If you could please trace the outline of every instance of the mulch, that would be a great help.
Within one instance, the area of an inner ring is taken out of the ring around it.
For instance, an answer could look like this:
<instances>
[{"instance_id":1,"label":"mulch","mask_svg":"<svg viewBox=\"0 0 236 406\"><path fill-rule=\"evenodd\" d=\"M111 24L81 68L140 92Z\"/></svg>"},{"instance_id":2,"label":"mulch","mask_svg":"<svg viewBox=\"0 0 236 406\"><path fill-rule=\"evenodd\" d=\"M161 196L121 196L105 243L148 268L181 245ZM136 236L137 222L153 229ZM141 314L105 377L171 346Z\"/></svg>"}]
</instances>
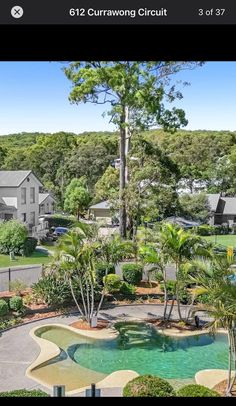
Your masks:
<instances>
[{"instance_id":1,"label":"mulch","mask_svg":"<svg viewBox=\"0 0 236 406\"><path fill-rule=\"evenodd\" d=\"M225 396L225 393L227 385L227 380L225 380L221 382L214 387L213 390L217 391L220 395ZM232 393L232 397L236 397L236 385L235 383L233 389Z\"/></svg>"},{"instance_id":2,"label":"mulch","mask_svg":"<svg viewBox=\"0 0 236 406\"><path fill-rule=\"evenodd\" d=\"M86 321L80 320L77 321L70 324L70 326L78 329L85 330L92 330L92 331L96 330L100 330L104 329L108 327L109 321L102 319L98 319L97 326L98 327L90 327L90 326Z\"/></svg>"}]
</instances>

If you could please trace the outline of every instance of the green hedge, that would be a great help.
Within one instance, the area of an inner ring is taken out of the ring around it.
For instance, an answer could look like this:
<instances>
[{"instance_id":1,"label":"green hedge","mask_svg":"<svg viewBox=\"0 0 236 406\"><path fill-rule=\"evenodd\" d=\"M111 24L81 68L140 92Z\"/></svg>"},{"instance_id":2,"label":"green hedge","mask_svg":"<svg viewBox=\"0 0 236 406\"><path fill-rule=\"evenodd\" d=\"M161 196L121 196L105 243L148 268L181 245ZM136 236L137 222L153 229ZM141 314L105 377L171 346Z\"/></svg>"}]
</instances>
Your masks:
<instances>
[{"instance_id":1,"label":"green hedge","mask_svg":"<svg viewBox=\"0 0 236 406\"><path fill-rule=\"evenodd\" d=\"M70 228L74 226L76 222L76 220L75 219L62 216L56 215L58 216L48 216L46 217L46 221L48 221L49 227L49 228L56 227L65 227Z\"/></svg>"},{"instance_id":2,"label":"green hedge","mask_svg":"<svg viewBox=\"0 0 236 406\"><path fill-rule=\"evenodd\" d=\"M9 311L8 305L6 301L2 299L0 299L0 317L3 317L7 315Z\"/></svg>"},{"instance_id":3,"label":"green hedge","mask_svg":"<svg viewBox=\"0 0 236 406\"><path fill-rule=\"evenodd\" d=\"M32 237L29 237L25 240L23 249L24 253L25 256L29 256L35 251L37 244L37 239L36 239Z\"/></svg>"},{"instance_id":4,"label":"green hedge","mask_svg":"<svg viewBox=\"0 0 236 406\"><path fill-rule=\"evenodd\" d=\"M126 282L122 282L120 289L120 293L122 293L124 295L135 295L136 290L134 285L132 285Z\"/></svg>"},{"instance_id":5,"label":"green hedge","mask_svg":"<svg viewBox=\"0 0 236 406\"><path fill-rule=\"evenodd\" d=\"M130 263L122 265L122 269L123 279L127 282L131 284L136 285L142 280L142 273L143 269L142 265L133 263Z\"/></svg>"},{"instance_id":6,"label":"green hedge","mask_svg":"<svg viewBox=\"0 0 236 406\"><path fill-rule=\"evenodd\" d=\"M120 276L115 274L110 274L103 278L103 282L106 287L107 292L110 293L117 293L119 292L122 285L122 282Z\"/></svg>"},{"instance_id":7,"label":"green hedge","mask_svg":"<svg viewBox=\"0 0 236 406\"><path fill-rule=\"evenodd\" d=\"M178 390L177 395L179 397L220 397L220 395L215 391L208 388L204 386L195 384L190 384L192 385L187 385Z\"/></svg>"},{"instance_id":8,"label":"green hedge","mask_svg":"<svg viewBox=\"0 0 236 406\"><path fill-rule=\"evenodd\" d=\"M15 297L11 297L9 301L9 306L11 310L19 312L20 311L23 309L23 299L19 296L13 296Z\"/></svg>"},{"instance_id":9,"label":"green hedge","mask_svg":"<svg viewBox=\"0 0 236 406\"><path fill-rule=\"evenodd\" d=\"M28 232L26 228L23 224L16 220L11 220L0 224L0 253L4 254L8 254L13 251L15 255L20 255L24 254L24 249L25 243L28 237Z\"/></svg>"},{"instance_id":10,"label":"green hedge","mask_svg":"<svg viewBox=\"0 0 236 406\"><path fill-rule=\"evenodd\" d=\"M19 389L21 390L17 390L6 392L0 392L0 397L51 397L47 393L40 390L33 390Z\"/></svg>"},{"instance_id":11,"label":"green hedge","mask_svg":"<svg viewBox=\"0 0 236 406\"><path fill-rule=\"evenodd\" d=\"M131 381L124 387L123 392L123 397L171 397L175 396L175 392L173 388L167 381L156 376L148 375L144 375L136 378Z\"/></svg>"},{"instance_id":12,"label":"green hedge","mask_svg":"<svg viewBox=\"0 0 236 406\"><path fill-rule=\"evenodd\" d=\"M96 280L99 285L102 285L103 283L103 279L107 270L107 275L110 274L115 274L115 266L112 264L110 264L105 262L101 262L96 264L96 271L95 269L96 275Z\"/></svg>"}]
</instances>

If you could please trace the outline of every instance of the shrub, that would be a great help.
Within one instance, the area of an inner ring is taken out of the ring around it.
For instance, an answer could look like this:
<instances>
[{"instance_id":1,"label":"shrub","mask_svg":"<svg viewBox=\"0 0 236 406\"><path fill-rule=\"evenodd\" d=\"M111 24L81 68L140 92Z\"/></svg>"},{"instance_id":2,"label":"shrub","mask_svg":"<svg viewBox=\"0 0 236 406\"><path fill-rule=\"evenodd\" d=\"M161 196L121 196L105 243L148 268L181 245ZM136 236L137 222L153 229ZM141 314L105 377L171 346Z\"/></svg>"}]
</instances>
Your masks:
<instances>
[{"instance_id":1,"label":"shrub","mask_svg":"<svg viewBox=\"0 0 236 406\"><path fill-rule=\"evenodd\" d=\"M19 312L23 309L23 299L19 296L13 296L15 297L11 297L9 302L9 306L11 310Z\"/></svg>"},{"instance_id":2,"label":"shrub","mask_svg":"<svg viewBox=\"0 0 236 406\"><path fill-rule=\"evenodd\" d=\"M163 280L163 276L162 272L158 271L157 271L153 273L153 279L158 282L161 283Z\"/></svg>"},{"instance_id":3,"label":"shrub","mask_svg":"<svg viewBox=\"0 0 236 406\"><path fill-rule=\"evenodd\" d=\"M25 256L29 256L35 251L37 244L37 239L36 239L32 237L28 237L25 241L23 249L24 250L24 254Z\"/></svg>"},{"instance_id":4,"label":"shrub","mask_svg":"<svg viewBox=\"0 0 236 406\"><path fill-rule=\"evenodd\" d=\"M197 234L201 236L205 236L214 235L215 233L215 227L208 225L203 225L196 227L196 234Z\"/></svg>"},{"instance_id":5,"label":"shrub","mask_svg":"<svg viewBox=\"0 0 236 406\"><path fill-rule=\"evenodd\" d=\"M172 280L168 280L166 283L166 287L168 296L171 297L175 294L176 281ZM161 282L160 287L162 291L163 293L164 291L164 284L162 283Z\"/></svg>"},{"instance_id":6,"label":"shrub","mask_svg":"<svg viewBox=\"0 0 236 406\"><path fill-rule=\"evenodd\" d=\"M123 392L123 397L172 397L176 395L173 388L167 381L156 376L148 375L144 375L136 378L131 381L124 387Z\"/></svg>"},{"instance_id":7,"label":"shrub","mask_svg":"<svg viewBox=\"0 0 236 406\"><path fill-rule=\"evenodd\" d=\"M110 274L103 278L103 282L106 287L107 292L110 293L118 293L120 290L122 283L120 276L115 274Z\"/></svg>"},{"instance_id":8,"label":"shrub","mask_svg":"<svg viewBox=\"0 0 236 406\"><path fill-rule=\"evenodd\" d=\"M8 305L6 301L2 299L0 299L0 317L3 317L7 315L9 311Z\"/></svg>"},{"instance_id":9,"label":"shrub","mask_svg":"<svg viewBox=\"0 0 236 406\"><path fill-rule=\"evenodd\" d=\"M195 302L197 303L206 304L210 304L212 303L212 299L208 293L205 293L198 295L196 298Z\"/></svg>"},{"instance_id":10,"label":"shrub","mask_svg":"<svg viewBox=\"0 0 236 406\"><path fill-rule=\"evenodd\" d=\"M190 302L191 298L191 296L189 292L186 287L182 287L184 288L179 289L179 299L182 304L188 304Z\"/></svg>"},{"instance_id":11,"label":"shrub","mask_svg":"<svg viewBox=\"0 0 236 406\"><path fill-rule=\"evenodd\" d=\"M122 267L122 271L124 280L129 283L135 285L137 285L142 279L142 272L143 268L142 265L133 263L128 263L130 264L124 264Z\"/></svg>"},{"instance_id":12,"label":"shrub","mask_svg":"<svg viewBox=\"0 0 236 406\"><path fill-rule=\"evenodd\" d=\"M55 215L51 216L47 216L46 220L48 221L49 227L49 228L56 227L63 227L70 228L74 226L76 222L76 220L75 219L71 217L67 217L59 215Z\"/></svg>"},{"instance_id":13,"label":"shrub","mask_svg":"<svg viewBox=\"0 0 236 406\"><path fill-rule=\"evenodd\" d=\"M96 264L96 279L98 284L101 285L103 284L103 279L106 274L106 269L107 271L107 275L110 274L115 274L115 266L112 264L110 264L105 262L101 262Z\"/></svg>"},{"instance_id":14,"label":"shrub","mask_svg":"<svg viewBox=\"0 0 236 406\"><path fill-rule=\"evenodd\" d=\"M124 294L125 295L134 295L136 290L134 285L132 285L126 282L122 282L120 289L120 293Z\"/></svg>"},{"instance_id":15,"label":"shrub","mask_svg":"<svg viewBox=\"0 0 236 406\"><path fill-rule=\"evenodd\" d=\"M0 331L8 328L13 327L21 323L22 323L23 320L19 317L15 318L13 318L0 322Z\"/></svg>"},{"instance_id":16,"label":"shrub","mask_svg":"<svg viewBox=\"0 0 236 406\"><path fill-rule=\"evenodd\" d=\"M56 274L51 272L43 275L42 276L39 281L32 286L33 293L36 299L43 300L46 304L50 305L59 306L71 300L71 293L70 288L68 284L65 280L59 279Z\"/></svg>"},{"instance_id":17,"label":"shrub","mask_svg":"<svg viewBox=\"0 0 236 406\"><path fill-rule=\"evenodd\" d=\"M14 252L15 254L22 255L24 252L24 246L26 239L27 241L28 233L26 228L23 224L16 220L12 220L5 222L0 225L0 253L5 254L9 254L10 252Z\"/></svg>"},{"instance_id":18,"label":"shrub","mask_svg":"<svg viewBox=\"0 0 236 406\"><path fill-rule=\"evenodd\" d=\"M0 397L51 397L47 393L40 390L33 390L19 389L21 390L17 390L6 392L0 392Z\"/></svg>"},{"instance_id":19,"label":"shrub","mask_svg":"<svg viewBox=\"0 0 236 406\"><path fill-rule=\"evenodd\" d=\"M21 296L23 291L27 288L27 285L25 283L18 279L15 280L10 282L10 291L14 292L17 296Z\"/></svg>"},{"instance_id":20,"label":"shrub","mask_svg":"<svg viewBox=\"0 0 236 406\"><path fill-rule=\"evenodd\" d=\"M220 397L220 396L217 392L206 387L201 385L194 384L190 384L183 387L178 390L177 395L179 397Z\"/></svg>"}]
</instances>

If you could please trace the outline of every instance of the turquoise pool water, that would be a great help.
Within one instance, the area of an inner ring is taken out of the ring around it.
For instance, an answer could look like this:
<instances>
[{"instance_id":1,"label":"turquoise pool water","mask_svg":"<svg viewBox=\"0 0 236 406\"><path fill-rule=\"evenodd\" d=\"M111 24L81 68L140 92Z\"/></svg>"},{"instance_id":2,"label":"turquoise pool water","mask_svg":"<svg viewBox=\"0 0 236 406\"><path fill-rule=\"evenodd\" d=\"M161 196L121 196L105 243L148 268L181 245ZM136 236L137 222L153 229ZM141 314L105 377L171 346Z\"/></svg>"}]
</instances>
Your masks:
<instances>
[{"instance_id":1,"label":"turquoise pool water","mask_svg":"<svg viewBox=\"0 0 236 406\"><path fill-rule=\"evenodd\" d=\"M117 323L116 327L120 334L116 340L96 340L83 337L62 327L50 326L39 328L36 333L40 337L55 343L61 348L61 354L50 361L38 367L35 372L43 380L45 376L67 385L68 390L94 382L97 382L108 374L118 370L128 369L133 370L141 374L153 374L164 378L177 380L193 378L198 371L204 369L227 369L227 338L225 334L218 334L214 337L207 334L183 338L170 338L158 333L152 326L142 323ZM79 378L83 380L79 386L78 383ZM56 383L52 379L52 384Z\"/></svg>"},{"instance_id":2,"label":"turquoise pool water","mask_svg":"<svg viewBox=\"0 0 236 406\"><path fill-rule=\"evenodd\" d=\"M205 369L213 369L218 368L227 369L227 337L223 334L218 334L214 337L209 335L201 335L184 338L170 338L157 333L154 328L145 324L137 323L120 323L115 326L120 331L120 336L117 340L109 341L96 341L79 345L77 349L72 350L68 349L68 353L73 360L83 366L90 369L108 374L114 371L124 369L130 369L134 370L140 374L153 374L164 378L177 379L193 378L198 370Z\"/></svg>"}]
</instances>

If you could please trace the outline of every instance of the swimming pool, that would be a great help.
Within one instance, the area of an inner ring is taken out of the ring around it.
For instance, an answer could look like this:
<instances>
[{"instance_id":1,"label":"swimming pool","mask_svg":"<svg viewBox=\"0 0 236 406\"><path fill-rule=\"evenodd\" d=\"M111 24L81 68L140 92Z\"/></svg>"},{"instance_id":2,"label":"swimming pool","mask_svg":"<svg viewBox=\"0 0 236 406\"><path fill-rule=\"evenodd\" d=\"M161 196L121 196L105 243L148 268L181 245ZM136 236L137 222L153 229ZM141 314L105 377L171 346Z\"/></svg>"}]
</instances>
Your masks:
<instances>
[{"instance_id":1,"label":"swimming pool","mask_svg":"<svg viewBox=\"0 0 236 406\"><path fill-rule=\"evenodd\" d=\"M55 343L61 350L60 355L34 369L33 374L42 380L48 379L48 383L52 385L59 382L66 385L66 390L72 390L76 388L88 385L92 382L97 382L103 379L109 374L118 370L133 370L140 374L153 374L168 379L175 379L179 380L193 378L198 371L204 369L227 369L227 338L225 334L217 334L213 336L206 334L188 337L169 337L159 333L151 324L122 322L115 325L120 334L115 340L100 340L84 337L77 333L54 325L38 328L35 334L39 337Z\"/></svg>"}]
</instances>

